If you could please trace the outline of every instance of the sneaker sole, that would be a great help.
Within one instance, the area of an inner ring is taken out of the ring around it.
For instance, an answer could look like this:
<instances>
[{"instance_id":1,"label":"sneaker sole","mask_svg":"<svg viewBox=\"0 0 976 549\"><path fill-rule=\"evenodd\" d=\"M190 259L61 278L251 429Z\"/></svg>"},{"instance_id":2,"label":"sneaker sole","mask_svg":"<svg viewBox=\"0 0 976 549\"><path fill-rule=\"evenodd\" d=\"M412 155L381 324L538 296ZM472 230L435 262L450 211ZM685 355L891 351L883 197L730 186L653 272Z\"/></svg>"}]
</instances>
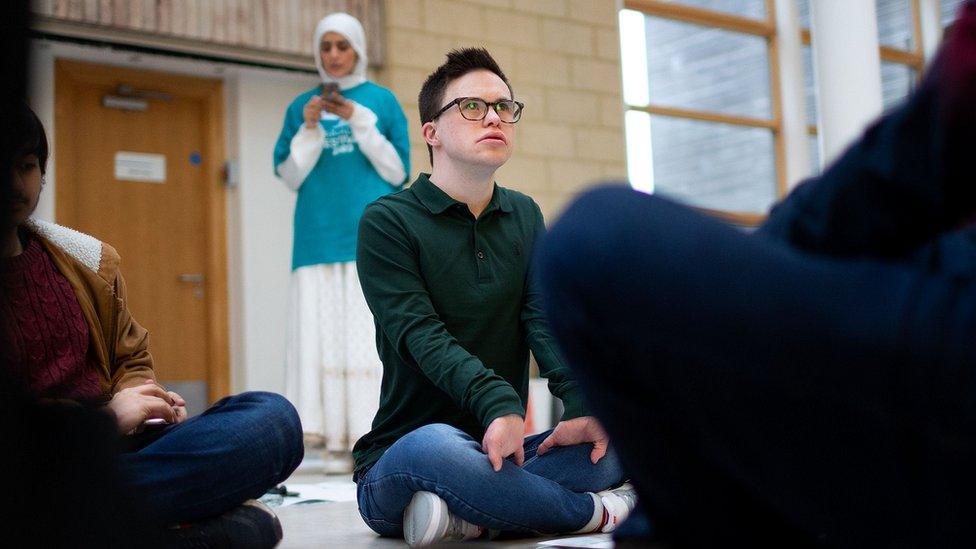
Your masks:
<instances>
[{"instance_id":1,"label":"sneaker sole","mask_svg":"<svg viewBox=\"0 0 976 549\"><path fill-rule=\"evenodd\" d=\"M433 493L420 491L415 493L405 511L403 524L404 538L410 547L415 547L429 545L443 537L443 524L447 519L448 510L445 502Z\"/></svg>"}]
</instances>

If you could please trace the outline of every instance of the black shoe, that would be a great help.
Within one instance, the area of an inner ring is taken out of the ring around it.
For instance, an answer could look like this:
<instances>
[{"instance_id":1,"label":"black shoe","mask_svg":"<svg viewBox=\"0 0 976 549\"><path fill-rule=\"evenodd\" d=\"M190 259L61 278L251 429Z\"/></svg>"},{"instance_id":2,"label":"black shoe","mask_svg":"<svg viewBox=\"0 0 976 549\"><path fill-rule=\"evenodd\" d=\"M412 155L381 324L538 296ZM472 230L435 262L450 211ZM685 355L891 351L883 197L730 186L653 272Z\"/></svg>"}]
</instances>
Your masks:
<instances>
[{"instance_id":1,"label":"black shoe","mask_svg":"<svg viewBox=\"0 0 976 549\"><path fill-rule=\"evenodd\" d=\"M186 525L170 530L173 547L189 548L240 549L269 549L275 547L283 536L280 521L271 509L257 500L248 500L239 506L228 511L224 514L195 523Z\"/></svg>"}]
</instances>

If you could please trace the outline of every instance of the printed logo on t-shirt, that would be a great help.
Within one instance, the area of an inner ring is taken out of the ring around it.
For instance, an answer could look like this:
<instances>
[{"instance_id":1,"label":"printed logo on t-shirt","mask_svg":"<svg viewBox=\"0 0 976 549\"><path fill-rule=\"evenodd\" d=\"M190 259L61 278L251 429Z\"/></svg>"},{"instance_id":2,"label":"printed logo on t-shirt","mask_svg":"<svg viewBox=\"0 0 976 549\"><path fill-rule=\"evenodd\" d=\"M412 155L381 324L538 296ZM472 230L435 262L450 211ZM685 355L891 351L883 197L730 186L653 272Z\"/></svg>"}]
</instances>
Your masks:
<instances>
[{"instance_id":1,"label":"printed logo on t-shirt","mask_svg":"<svg viewBox=\"0 0 976 549\"><path fill-rule=\"evenodd\" d=\"M355 151L355 141L352 135L351 128L347 121L341 119L331 124L323 120L323 126L325 130L326 134L323 146L323 152L330 150L332 156L351 153Z\"/></svg>"}]
</instances>

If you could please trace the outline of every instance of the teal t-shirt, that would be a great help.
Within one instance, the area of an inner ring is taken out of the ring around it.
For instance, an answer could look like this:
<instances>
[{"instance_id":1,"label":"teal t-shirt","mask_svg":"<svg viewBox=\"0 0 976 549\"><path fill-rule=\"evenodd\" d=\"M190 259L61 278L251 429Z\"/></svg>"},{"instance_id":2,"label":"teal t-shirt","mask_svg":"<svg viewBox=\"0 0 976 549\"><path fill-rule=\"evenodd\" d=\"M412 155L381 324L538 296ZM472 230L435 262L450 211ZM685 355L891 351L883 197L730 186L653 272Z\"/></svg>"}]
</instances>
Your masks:
<instances>
[{"instance_id":1,"label":"teal t-shirt","mask_svg":"<svg viewBox=\"0 0 976 549\"><path fill-rule=\"evenodd\" d=\"M347 121L328 113L320 122L325 134L322 154L298 191L294 220L294 239L291 269L309 265L354 261L358 223L366 205L400 187L410 175L409 142L406 118L395 96L387 89L368 81L342 92L343 96L371 110L377 117L376 128L394 146L405 168L406 178L394 186L383 180L359 148ZM274 169L289 157L291 140L304 123L303 108L312 96L321 92L317 86L295 98L287 108L283 126L274 150Z\"/></svg>"}]
</instances>

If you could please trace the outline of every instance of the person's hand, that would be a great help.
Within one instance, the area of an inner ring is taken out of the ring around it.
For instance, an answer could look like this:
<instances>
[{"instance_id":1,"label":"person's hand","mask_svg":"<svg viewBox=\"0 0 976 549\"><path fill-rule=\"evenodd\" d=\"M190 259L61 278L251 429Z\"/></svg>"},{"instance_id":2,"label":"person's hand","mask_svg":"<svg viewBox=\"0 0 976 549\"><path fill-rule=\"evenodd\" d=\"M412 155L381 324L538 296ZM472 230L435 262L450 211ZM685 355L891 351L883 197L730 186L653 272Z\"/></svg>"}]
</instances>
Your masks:
<instances>
[{"instance_id":1,"label":"person's hand","mask_svg":"<svg viewBox=\"0 0 976 549\"><path fill-rule=\"evenodd\" d=\"M337 115L347 121L353 114L355 103L346 99L340 93L336 92L331 94L326 98L322 100L323 108L326 111Z\"/></svg>"},{"instance_id":2,"label":"person's hand","mask_svg":"<svg viewBox=\"0 0 976 549\"><path fill-rule=\"evenodd\" d=\"M147 380L143 385L123 389L114 395L107 405L108 409L114 414L121 433L129 433L138 428L148 419L162 419L169 423L175 423L179 422L176 407L184 406L183 414L185 419L185 401L179 406L173 396L151 380Z\"/></svg>"},{"instance_id":3,"label":"person's hand","mask_svg":"<svg viewBox=\"0 0 976 549\"><path fill-rule=\"evenodd\" d=\"M305 105L303 111L303 115L306 129L315 129L320 120L324 102L321 97L317 95L313 95Z\"/></svg>"},{"instance_id":4,"label":"person's hand","mask_svg":"<svg viewBox=\"0 0 976 549\"><path fill-rule=\"evenodd\" d=\"M178 393L171 391L166 391L174 401L174 409L176 413L176 419L173 423L181 423L186 420L188 415L185 401Z\"/></svg>"},{"instance_id":5,"label":"person's hand","mask_svg":"<svg viewBox=\"0 0 976 549\"><path fill-rule=\"evenodd\" d=\"M514 454L516 465L521 467L524 461L524 419L515 413L494 419L487 428L482 442L482 451L486 453L496 473L501 470L504 459Z\"/></svg>"},{"instance_id":6,"label":"person's hand","mask_svg":"<svg viewBox=\"0 0 976 549\"><path fill-rule=\"evenodd\" d=\"M593 416L585 416L558 423L553 431L537 448L537 455L543 455L553 447L562 446L568 446L586 443L594 443L590 458L594 465L606 454L610 440L604 429Z\"/></svg>"}]
</instances>

